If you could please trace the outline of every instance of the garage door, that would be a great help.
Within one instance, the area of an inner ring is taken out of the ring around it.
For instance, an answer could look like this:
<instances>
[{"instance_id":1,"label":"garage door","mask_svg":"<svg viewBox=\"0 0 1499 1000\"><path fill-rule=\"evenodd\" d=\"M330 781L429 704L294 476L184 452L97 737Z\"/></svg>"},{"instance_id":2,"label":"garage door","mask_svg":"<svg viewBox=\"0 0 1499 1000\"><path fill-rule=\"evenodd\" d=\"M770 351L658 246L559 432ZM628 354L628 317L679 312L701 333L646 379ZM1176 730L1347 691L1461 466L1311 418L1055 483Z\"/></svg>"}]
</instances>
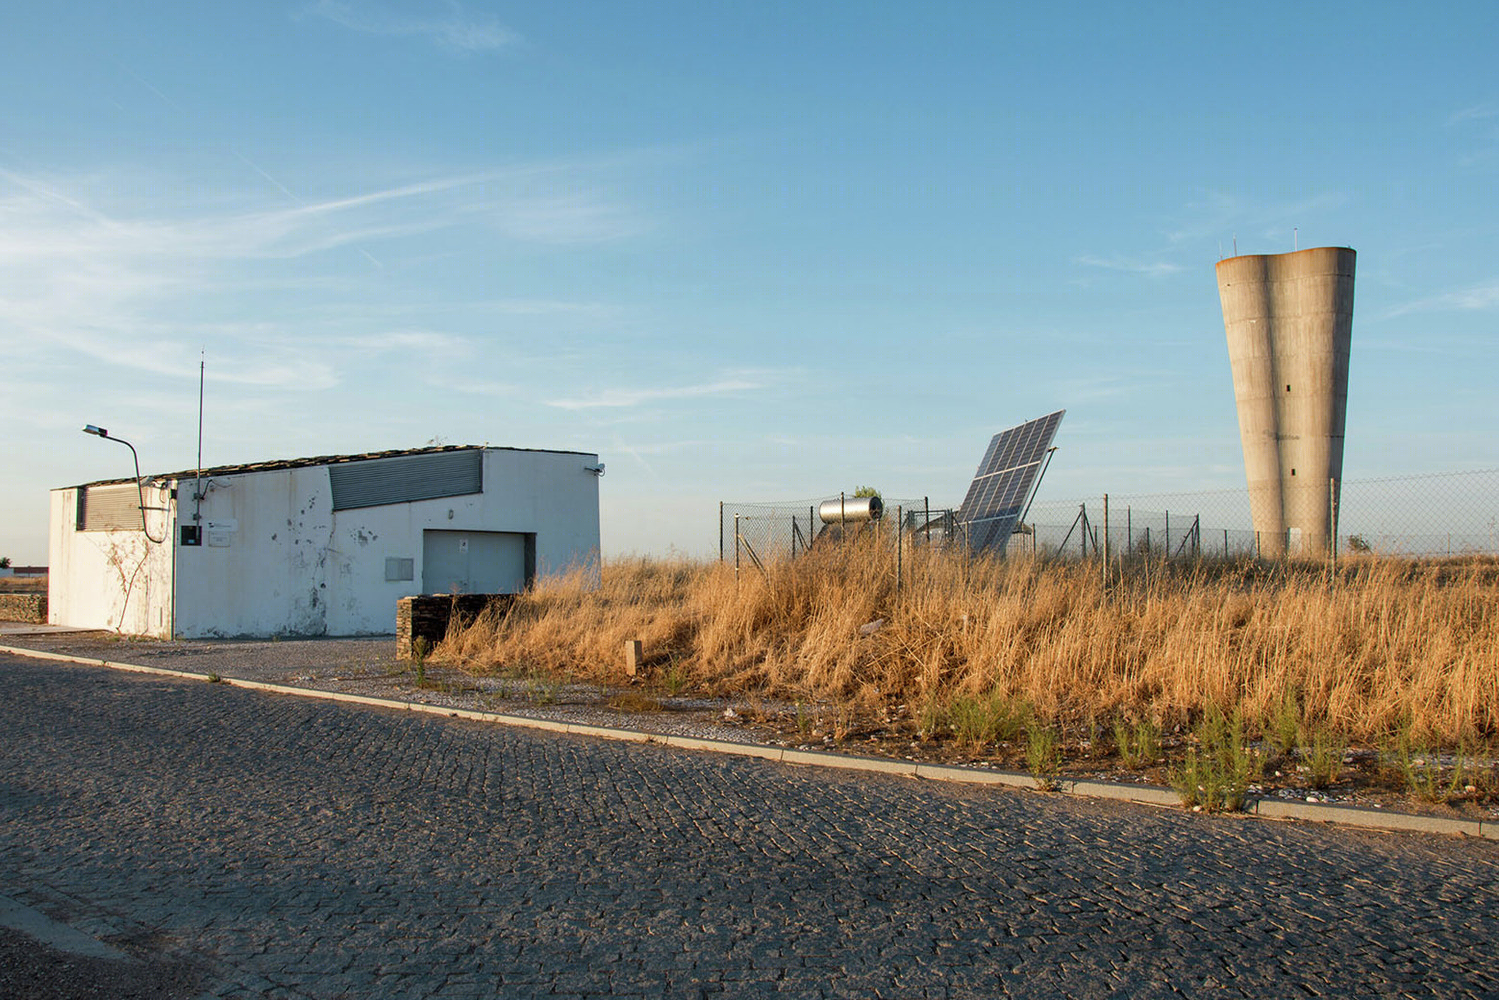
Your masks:
<instances>
[{"instance_id":1,"label":"garage door","mask_svg":"<svg viewBox=\"0 0 1499 1000\"><path fill-rule=\"evenodd\" d=\"M525 589L528 576L528 548L534 547L534 536L525 533L424 530L423 535L423 592L430 594L457 593L520 593Z\"/></svg>"}]
</instances>

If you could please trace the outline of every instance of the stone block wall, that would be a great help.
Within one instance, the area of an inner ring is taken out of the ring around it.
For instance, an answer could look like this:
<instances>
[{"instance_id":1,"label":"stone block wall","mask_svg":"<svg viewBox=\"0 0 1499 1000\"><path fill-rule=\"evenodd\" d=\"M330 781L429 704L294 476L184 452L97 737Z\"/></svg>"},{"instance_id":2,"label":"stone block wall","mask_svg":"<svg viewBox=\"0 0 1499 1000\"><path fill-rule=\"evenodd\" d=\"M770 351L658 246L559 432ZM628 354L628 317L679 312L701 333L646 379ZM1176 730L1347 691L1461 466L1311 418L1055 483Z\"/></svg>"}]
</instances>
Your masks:
<instances>
[{"instance_id":1,"label":"stone block wall","mask_svg":"<svg viewBox=\"0 0 1499 1000\"><path fill-rule=\"evenodd\" d=\"M43 623L47 622L48 600L46 594L24 593L0 593L0 620L6 621L32 623Z\"/></svg>"},{"instance_id":2,"label":"stone block wall","mask_svg":"<svg viewBox=\"0 0 1499 1000\"><path fill-rule=\"evenodd\" d=\"M471 621L493 604L500 603L502 608L514 600L514 595L502 594L467 594L463 595L428 595L404 598L397 602L397 658L403 660L412 659L414 645L418 639L424 639L429 649L445 638L452 619L456 613L462 621Z\"/></svg>"}]
</instances>

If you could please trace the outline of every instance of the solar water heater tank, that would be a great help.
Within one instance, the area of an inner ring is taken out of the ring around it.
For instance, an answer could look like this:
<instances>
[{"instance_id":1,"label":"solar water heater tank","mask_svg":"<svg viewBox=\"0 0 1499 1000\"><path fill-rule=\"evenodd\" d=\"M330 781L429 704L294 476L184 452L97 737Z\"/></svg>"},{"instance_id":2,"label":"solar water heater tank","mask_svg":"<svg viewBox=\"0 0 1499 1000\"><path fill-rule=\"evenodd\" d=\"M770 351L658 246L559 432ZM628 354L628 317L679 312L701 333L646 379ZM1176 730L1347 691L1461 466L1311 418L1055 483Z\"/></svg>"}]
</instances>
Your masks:
<instances>
[{"instance_id":1,"label":"solar water heater tank","mask_svg":"<svg viewBox=\"0 0 1499 1000\"><path fill-rule=\"evenodd\" d=\"M872 497L847 497L823 501L818 508L819 519L826 524L849 524L879 520L883 513L883 502L878 496Z\"/></svg>"}]
</instances>

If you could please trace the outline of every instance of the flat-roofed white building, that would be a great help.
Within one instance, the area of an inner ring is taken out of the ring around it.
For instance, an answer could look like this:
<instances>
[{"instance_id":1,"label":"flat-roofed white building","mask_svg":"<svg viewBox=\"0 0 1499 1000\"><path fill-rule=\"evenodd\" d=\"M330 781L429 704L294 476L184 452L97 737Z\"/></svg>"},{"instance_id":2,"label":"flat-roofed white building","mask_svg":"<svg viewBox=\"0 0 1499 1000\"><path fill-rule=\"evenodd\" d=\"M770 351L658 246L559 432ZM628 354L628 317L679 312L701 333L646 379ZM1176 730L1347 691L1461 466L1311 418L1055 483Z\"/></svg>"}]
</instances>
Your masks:
<instances>
[{"instance_id":1,"label":"flat-roofed white building","mask_svg":"<svg viewBox=\"0 0 1499 1000\"><path fill-rule=\"evenodd\" d=\"M446 446L358 455L328 456L222 467L135 479L103 481L51 491L49 622L159 637L342 636L393 633L399 598L430 593L517 593L539 578L578 570L598 574L600 463L596 454L566 451Z\"/></svg>"}]
</instances>

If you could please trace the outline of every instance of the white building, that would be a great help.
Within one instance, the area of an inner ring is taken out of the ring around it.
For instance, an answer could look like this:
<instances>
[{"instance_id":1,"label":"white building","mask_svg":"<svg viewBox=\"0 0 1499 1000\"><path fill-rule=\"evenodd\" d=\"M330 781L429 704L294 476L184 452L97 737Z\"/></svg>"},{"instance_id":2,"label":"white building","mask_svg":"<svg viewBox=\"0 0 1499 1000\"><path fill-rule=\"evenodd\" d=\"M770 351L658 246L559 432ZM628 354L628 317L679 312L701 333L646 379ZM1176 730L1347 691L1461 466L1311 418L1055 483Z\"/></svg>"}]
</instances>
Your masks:
<instances>
[{"instance_id":1,"label":"white building","mask_svg":"<svg viewBox=\"0 0 1499 1000\"><path fill-rule=\"evenodd\" d=\"M397 599L423 593L515 593L540 577L577 570L598 573L600 464L597 455L577 452L451 446L361 455L330 456L215 468L156 477L105 481L51 491L49 619L52 623L162 637L201 637L383 634L393 632Z\"/></svg>"}]
</instances>

